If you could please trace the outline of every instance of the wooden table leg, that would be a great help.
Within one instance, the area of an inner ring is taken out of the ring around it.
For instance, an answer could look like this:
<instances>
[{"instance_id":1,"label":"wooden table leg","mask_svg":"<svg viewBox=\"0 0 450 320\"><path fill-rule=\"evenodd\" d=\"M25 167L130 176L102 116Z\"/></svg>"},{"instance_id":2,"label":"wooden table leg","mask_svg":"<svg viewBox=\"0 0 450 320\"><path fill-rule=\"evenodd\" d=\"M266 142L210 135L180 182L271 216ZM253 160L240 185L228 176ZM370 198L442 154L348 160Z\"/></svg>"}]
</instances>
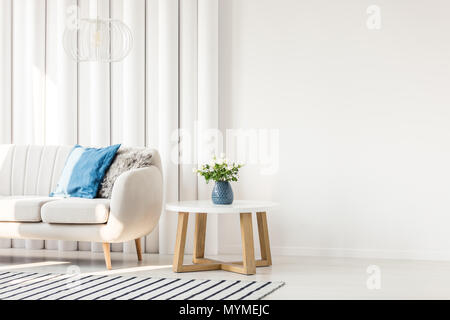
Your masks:
<instances>
[{"instance_id":1,"label":"wooden table leg","mask_svg":"<svg viewBox=\"0 0 450 320\"><path fill-rule=\"evenodd\" d=\"M110 243L102 243L103 250L104 254L104 257L107 269L110 270L112 269L111 261L110 250Z\"/></svg>"},{"instance_id":2,"label":"wooden table leg","mask_svg":"<svg viewBox=\"0 0 450 320\"><path fill-rule=\"evenodd\" d=\"M176 240L174 256L173 261L173 272L181 272L183 268L183 262L185 247L189 213L180 212L178 216L178 223Z\"/></svg>"},{"instance_id":3,"label":"wooden table leg","mask_svg":"<svg viewBox=\"0 0 450 320\"><path fill-rule=\"evenodd\" d=\"M136 252L137 252L138 261L142 261L142 254L141 243L141 239L139 238L137 239L135 239Z\"/></svg>"},{"instance_id":4,"label":"wooden table leg","mask_svg":"<svg viewBox=\"0 0 450 320\"><path fill-rule=\"evenodd\" d=\"M243 267L245 274L256 274L256 266L254 250L253 232L252 225L252 213L241 213L240 215L241 233L242 243L243 263Z\"/></svg>"},{"instance_id":5,"label":"wooden table leg","mask_svg":"<svg viewBox=\"0 0 450 320\"><path fill-rule=\"evenodd\" d=\"M269 237L268 230L268 226L267 221L266 212L257 212L257 220L259 237L261 252L261 257L263 261L266 261L266 265L268 266L272 265L272 261L271 254Z\"/></svg>"},{"instance_id":6,"label":"wooden table leg","mask_svg":"<svg viewBox=\"0 0 450 320\"><path fill-rule=\"evenodd\" d=\"M194 238L193 259L193 263L196 263L200 261L198 259L204 259L205 247L206 232L207 214L205 213L197 213L196 216L195 229Z\"/></svg>"},{"instance_id":7,"label":"wooden table leg","mask_svg":"<svg viewBox=\"0 0 450 320\"><path fill-rule=\"evenodd\" d=\"M216 270L223 270L235 272L248 275L256 274L256 266L268 266L272 264L269 239L266 212L257 212L257 217L259 237L262 259L257 261L255 259L252 218L252 213L241 213L240 218L242 245L243 262L232 262L228 263L204 258L205 250L206 229L207 213L197 213L196 217L194 241L194 252L193 259L194 265L183 265L185 247L189 213L179 212L178 219L177 235L175 247L175 252L173 260L173 272L186 272Z\"/></svg>"}]
</instances>

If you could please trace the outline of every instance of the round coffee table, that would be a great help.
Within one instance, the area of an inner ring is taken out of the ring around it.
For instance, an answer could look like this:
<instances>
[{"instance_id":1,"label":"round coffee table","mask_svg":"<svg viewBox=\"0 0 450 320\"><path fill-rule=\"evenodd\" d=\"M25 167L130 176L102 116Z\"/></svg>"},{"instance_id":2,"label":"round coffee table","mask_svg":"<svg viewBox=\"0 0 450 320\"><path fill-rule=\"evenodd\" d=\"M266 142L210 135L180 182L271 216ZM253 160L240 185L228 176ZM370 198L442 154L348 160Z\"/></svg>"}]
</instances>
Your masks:
<instances>
[{"instance_id":1,"label":"round coffee table","mask_svg":"<svg viewBox=\"0 0 450 320\"><path fill-rule=\"evenodd\" d=\"M178 224L173 265L173 272L186 272L216 270L224 270L249 275L256 273L256 267L263 267L272 265L269 237L266 213L279 205L273 202L236 200L230 205L215 205L209 200L200 200L198 201L183 201L170 203L166 204L166 210L172 212L178 212ZM207 214L239 214L240 218L243 262L225 262L204 258ZM183 265L188 219L190 213L196 213L194 241L193 265ZM256 213L261 251L261 260L255 260L252 220L252 213Z\"/></svg>"}]
</instances>

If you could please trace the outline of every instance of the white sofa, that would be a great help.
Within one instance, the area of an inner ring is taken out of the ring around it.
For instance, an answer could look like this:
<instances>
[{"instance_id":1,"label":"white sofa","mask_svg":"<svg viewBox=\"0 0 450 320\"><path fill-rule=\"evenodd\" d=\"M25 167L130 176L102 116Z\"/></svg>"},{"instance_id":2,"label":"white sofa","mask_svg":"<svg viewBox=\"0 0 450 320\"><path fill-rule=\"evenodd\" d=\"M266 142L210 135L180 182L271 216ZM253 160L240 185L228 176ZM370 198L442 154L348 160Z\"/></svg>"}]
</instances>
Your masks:
<instances>
[{"instance_id":1,"label":"white sofa","mask_svg":"<svg viewBox=\"0 0 450 320\"><path fill-rule=\"evenodd\" d=\"M107 269L111 269L110 248L109 244L135 240L139 260L142 259L139 239L152 232L158 222L162 207L162 174L160 157L156 150L152 150L152 166L144 168L130 170L120 175L114 184L111 199L52 198L48 196L55 187L62 171L67 157L71 150L72 146L30 146L0 145L0 238L85 241L102 242Z\"/></svg>"}]
</instances>

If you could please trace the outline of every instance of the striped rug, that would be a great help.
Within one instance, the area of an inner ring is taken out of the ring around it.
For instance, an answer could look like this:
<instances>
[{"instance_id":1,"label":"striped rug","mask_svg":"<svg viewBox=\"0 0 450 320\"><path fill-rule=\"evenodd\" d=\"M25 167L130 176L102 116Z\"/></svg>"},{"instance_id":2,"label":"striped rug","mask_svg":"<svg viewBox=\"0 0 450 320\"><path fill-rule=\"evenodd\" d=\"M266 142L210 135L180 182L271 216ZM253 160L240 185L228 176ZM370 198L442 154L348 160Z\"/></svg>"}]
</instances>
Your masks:
<instances>
[{"instance_id":1,"label":"striped rug","mask_svg":"<svg viewBox=\"0 0 450 320\"><path fill-rule=\"evenodd\" d=\"M226 280L209 280L141 277L119 276L59 274L49 273L45 274L18 272L0 272L0 300L256 300L261 299L285 284L281 282L269 282Z\"/></svg>"}]
</instances>

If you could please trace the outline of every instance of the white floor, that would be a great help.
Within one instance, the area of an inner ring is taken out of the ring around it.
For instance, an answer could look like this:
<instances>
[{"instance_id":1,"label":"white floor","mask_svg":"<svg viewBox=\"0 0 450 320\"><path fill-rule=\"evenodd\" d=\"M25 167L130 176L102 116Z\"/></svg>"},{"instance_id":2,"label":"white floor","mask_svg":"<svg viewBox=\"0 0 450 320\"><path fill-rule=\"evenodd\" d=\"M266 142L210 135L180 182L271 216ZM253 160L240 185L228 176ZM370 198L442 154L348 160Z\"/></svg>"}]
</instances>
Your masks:
<instances>
[{"instance_id":1,"label":"white floor","mask_svg":"<svg viewBox=\"0 0 450 320\"><path fill-rule=\"evenodd\" d=\"M267 268L258 268L255 276L245 276L223 271L214 271L176 274L171 271L171 255L144 254L144 261L138 263L136 256L132 254L112 253L113 270L106 272L102 253L80 252L63 252L46 250L0 249L0 272L9 271L23 271L63 273L70 272L69 266L78 266L81 273L114 274L176 278L227 279L284 281L286 285L266 298L271 299L450 299L450 262L415 261L395 260L341 258L274 256L274 266ZM379 267L381 272L381 288L377 290L368 290L366 283L369 276L366 271L369 265L375 265ZM227 260L236 260L237 256L221 256L216 258Z\"/></svg>"}]
</instances>

